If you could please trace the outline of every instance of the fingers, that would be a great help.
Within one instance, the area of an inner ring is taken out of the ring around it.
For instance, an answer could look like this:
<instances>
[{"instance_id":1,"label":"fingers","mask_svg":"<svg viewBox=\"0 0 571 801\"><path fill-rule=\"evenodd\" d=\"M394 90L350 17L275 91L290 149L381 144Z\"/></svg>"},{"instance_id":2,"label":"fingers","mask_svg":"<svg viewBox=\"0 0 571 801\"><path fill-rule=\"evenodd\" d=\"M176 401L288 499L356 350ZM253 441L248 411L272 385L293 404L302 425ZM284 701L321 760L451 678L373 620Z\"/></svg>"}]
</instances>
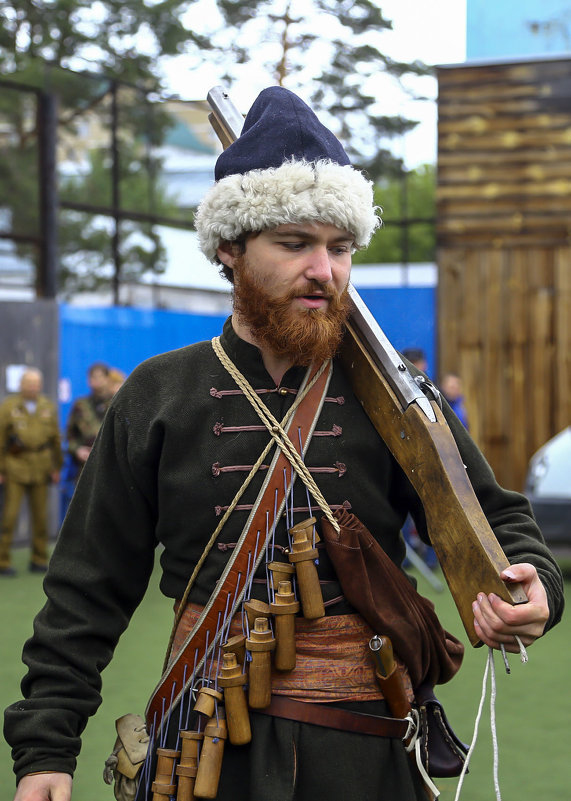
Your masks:
<instances>
[{"instance_id":1,"label":"fingers","mask_svg":"<svg viewBox=\"0 0 571 801\"><path fill-rule=\"evenodd\" d=\"M507 650L515 653L519 651L519 646L515 639L515 635L519 636L524 645L530 645L542 634L548 617L547 601L512 606L504 601L494 594L488 596L480 592L473 606L475 630L482 641L491 647L498 649L502 643Z\"/></svg>"},{"instance_id":2,"label":"fingers","mask_svg":"<svg viewBox=\"0 0 571 801\"><path fill-rule=\"evenodd\" d=\"M23 777L18 785L14 801L70 801L72 788L72 779L70 775L56 772L48 772L44 773L29 774Z\"/></svg>"}]
</instances>

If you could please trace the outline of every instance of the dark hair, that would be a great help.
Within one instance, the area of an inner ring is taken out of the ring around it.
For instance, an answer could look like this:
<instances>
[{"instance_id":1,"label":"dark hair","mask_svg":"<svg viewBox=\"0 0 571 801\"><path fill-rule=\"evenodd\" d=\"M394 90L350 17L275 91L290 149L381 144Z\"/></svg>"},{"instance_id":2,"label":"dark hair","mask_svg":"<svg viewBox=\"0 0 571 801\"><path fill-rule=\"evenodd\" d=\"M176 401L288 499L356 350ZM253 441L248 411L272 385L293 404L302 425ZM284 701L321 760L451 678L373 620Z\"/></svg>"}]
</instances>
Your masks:
<instances>
[{"instance_id":1,"label":"dark hair","mask_svg":"<svg viewBox=\"0 0 571 801\"><path fill-rule=\"evenodd\" d=\"M90 378L95 371L101 371L104 375L109 376L109 369L108 365L102 362L95 362L89 366L87 373Z\"/></svg>"},{"instance_id":2,"label":"dark hair","mask_svg":"<svg viewBox=\"0 0 571 801\"><path fill-rule=\"evenodd\" d=\"M248 238L256 237L262 232L247 232L231 242L232 247L237 251L237 255L244 255L246 250L246 245ZM234 274L232 269L221 261L217 255L216 257L216 261L220 266L220 275L228 280L232 284L234 284Z\"/></svg>"},{"instance_id":3,"label":"dark hair","mask_svg":"<svg viewBox=\"0 0 571 801\"><path fill-rule=\"evenodd\" d=\"M427 359L423 350L419 348L407 348L402 351L402 355L412 363L415 363Z\"/></svg>"}]
</instances>

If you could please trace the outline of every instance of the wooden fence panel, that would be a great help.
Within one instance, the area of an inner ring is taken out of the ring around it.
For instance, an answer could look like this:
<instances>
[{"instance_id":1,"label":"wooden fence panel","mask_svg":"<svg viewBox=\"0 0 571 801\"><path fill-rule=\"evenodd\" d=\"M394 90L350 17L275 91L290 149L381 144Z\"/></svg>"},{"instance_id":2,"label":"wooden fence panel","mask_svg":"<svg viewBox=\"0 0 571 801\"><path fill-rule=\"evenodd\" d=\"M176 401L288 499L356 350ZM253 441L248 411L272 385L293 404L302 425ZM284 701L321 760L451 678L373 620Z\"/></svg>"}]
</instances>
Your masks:
<instances>
[{"instance_id":1,"label":"wooden fence panel","mask_svg":"<svg viewBox=\"0 0 571 801\"><path fill-rule=\"evenodd\" d=\"M554 427L558 432L571 423L571 252L569 248L558 248L555 253L554 276L554 302L555 306L554 319L554 337L556 345L554 356L554 369L555 373L554 392L555 396L554 411Z\"/></svg>"},{"instance_id":2,"label":"wooden fence panel","mask_svg":"<svg viewBox=\"0 0 571 801\"><path fill-rule=\"evenodd\" d=\"M548 60L439 68L439 129L437 215L439 281L438 302L439 373L456 372L463 378L471 433L483 450L502 484L522 490L530 455L571 421L571 59Z\"/></svg>"}]
</instances>

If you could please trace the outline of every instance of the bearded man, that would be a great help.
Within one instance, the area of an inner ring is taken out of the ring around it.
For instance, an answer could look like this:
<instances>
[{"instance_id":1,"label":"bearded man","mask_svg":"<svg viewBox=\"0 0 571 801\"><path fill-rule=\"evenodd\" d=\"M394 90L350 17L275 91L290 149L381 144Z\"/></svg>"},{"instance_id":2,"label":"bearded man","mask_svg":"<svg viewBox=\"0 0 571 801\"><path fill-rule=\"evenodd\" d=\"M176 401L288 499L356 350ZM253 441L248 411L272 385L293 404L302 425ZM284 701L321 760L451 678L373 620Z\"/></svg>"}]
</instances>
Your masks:
<instances>
[{"instance_id":1,"label":"bearded man","mask_svg":"<svg viewBox=\"0 0 571 801\"><path fill-rule=\"evenodd\" d=\"M24 698L7 709L5 731L13 749L18 785L16 801L69 801L81 730L100 702L100 674L147 587L157 546L161 544L161 591L176 603L178 613L169 666L185 653L184 685L209 685L221 662L219 651L184 646L193 641L209 608L218 603L233 558L246 560L242 543L249 542L246 574L239 572L209 642L243 628L252 635L238 603L276 600L266 569L270 559L287 563L294 526L315 513L333 514L351 510L373 534L395 566L402 563L406 550L399 531L409 511L426 539L426 527L420 500L361 408L335 355L343 334L352 251L366 246L378 222L370 183L352 166L339 142L298 97L275 86L262 92L247 117L241 137L217 159L216 181L201 204L196 221L203 251L233 282L234 308L220 338L153 358L137 368L114 397L79 482L44 583L48 598L24 652L29 670L23 682ZM230 801L379 799L405 801L426 798L423 779L389 724L377 735L359 728L363 720L391 718L367 651L372 630L347 602L326 551L311 540L309 551L319 550L317 573L323 604L321 613L295 617L296 664L272 673L269 704L251 703L249 743L227 743L214 790L198 792L198 776L206 759L198 761L196 795ZM474 598L475 625L484 643L514 651L516 635L528 646L560 618L563 581L522 496L502 490L464 428L446 408L446 415L485 512L512 565L506 577L523 583L529 602L516 610L495 597ZM149 767L141 772L137 800L173 795L191 768L174 764L160 782ZM163 725L165 743L176 749L192 698L182 697L180 713L164 695L161 720L150 716L150 735ZM292 481L289 464L279 475L272 442L283 426L301 454L304 483ZM353 732L324 724L318 713L325 708L347 713ZM416 684L407 664L398 660L403 690L412 701ZM297 423L297 413L319 385L308 424ZM260 617L254 621L254 634L273 636ZM289 710L304 707L314 718L283 714L284 704ZM221 699L215 695L213 722L223 719ZM252 663L258 649L256 638L247 640Z\"/></svg>"}]
</instances>

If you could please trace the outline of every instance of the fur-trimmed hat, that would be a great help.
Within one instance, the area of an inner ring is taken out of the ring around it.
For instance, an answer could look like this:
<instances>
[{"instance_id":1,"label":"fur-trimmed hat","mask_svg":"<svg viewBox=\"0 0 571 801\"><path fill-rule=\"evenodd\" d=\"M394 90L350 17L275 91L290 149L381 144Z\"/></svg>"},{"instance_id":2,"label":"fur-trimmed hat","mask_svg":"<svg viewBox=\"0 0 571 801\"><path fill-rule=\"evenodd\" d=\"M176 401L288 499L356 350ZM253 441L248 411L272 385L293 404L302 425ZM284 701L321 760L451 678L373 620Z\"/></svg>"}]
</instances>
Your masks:
<instances>
[{"instance_id":1,"label":"fur-trimmed hat","mask_svg":"<svg viewBox=\"0 0 571 801\"><path fill-rule=\"evenodd\" d=\"M357 247L366 247L373 233L380 223L373 201L373 184L349 164L349 159L339 141L318 119L312 110L298 97L287 89L274 86L261 92L246 117L240 137L221 154L216 163L215 174L216 183L210 188L199 207L195 218L201 249L209 260L215 261L217 249L222 241L234 241L245 233L272 229L282 224L315 221L333 225L352 234Z\"/></svg>"}]
</instances>

